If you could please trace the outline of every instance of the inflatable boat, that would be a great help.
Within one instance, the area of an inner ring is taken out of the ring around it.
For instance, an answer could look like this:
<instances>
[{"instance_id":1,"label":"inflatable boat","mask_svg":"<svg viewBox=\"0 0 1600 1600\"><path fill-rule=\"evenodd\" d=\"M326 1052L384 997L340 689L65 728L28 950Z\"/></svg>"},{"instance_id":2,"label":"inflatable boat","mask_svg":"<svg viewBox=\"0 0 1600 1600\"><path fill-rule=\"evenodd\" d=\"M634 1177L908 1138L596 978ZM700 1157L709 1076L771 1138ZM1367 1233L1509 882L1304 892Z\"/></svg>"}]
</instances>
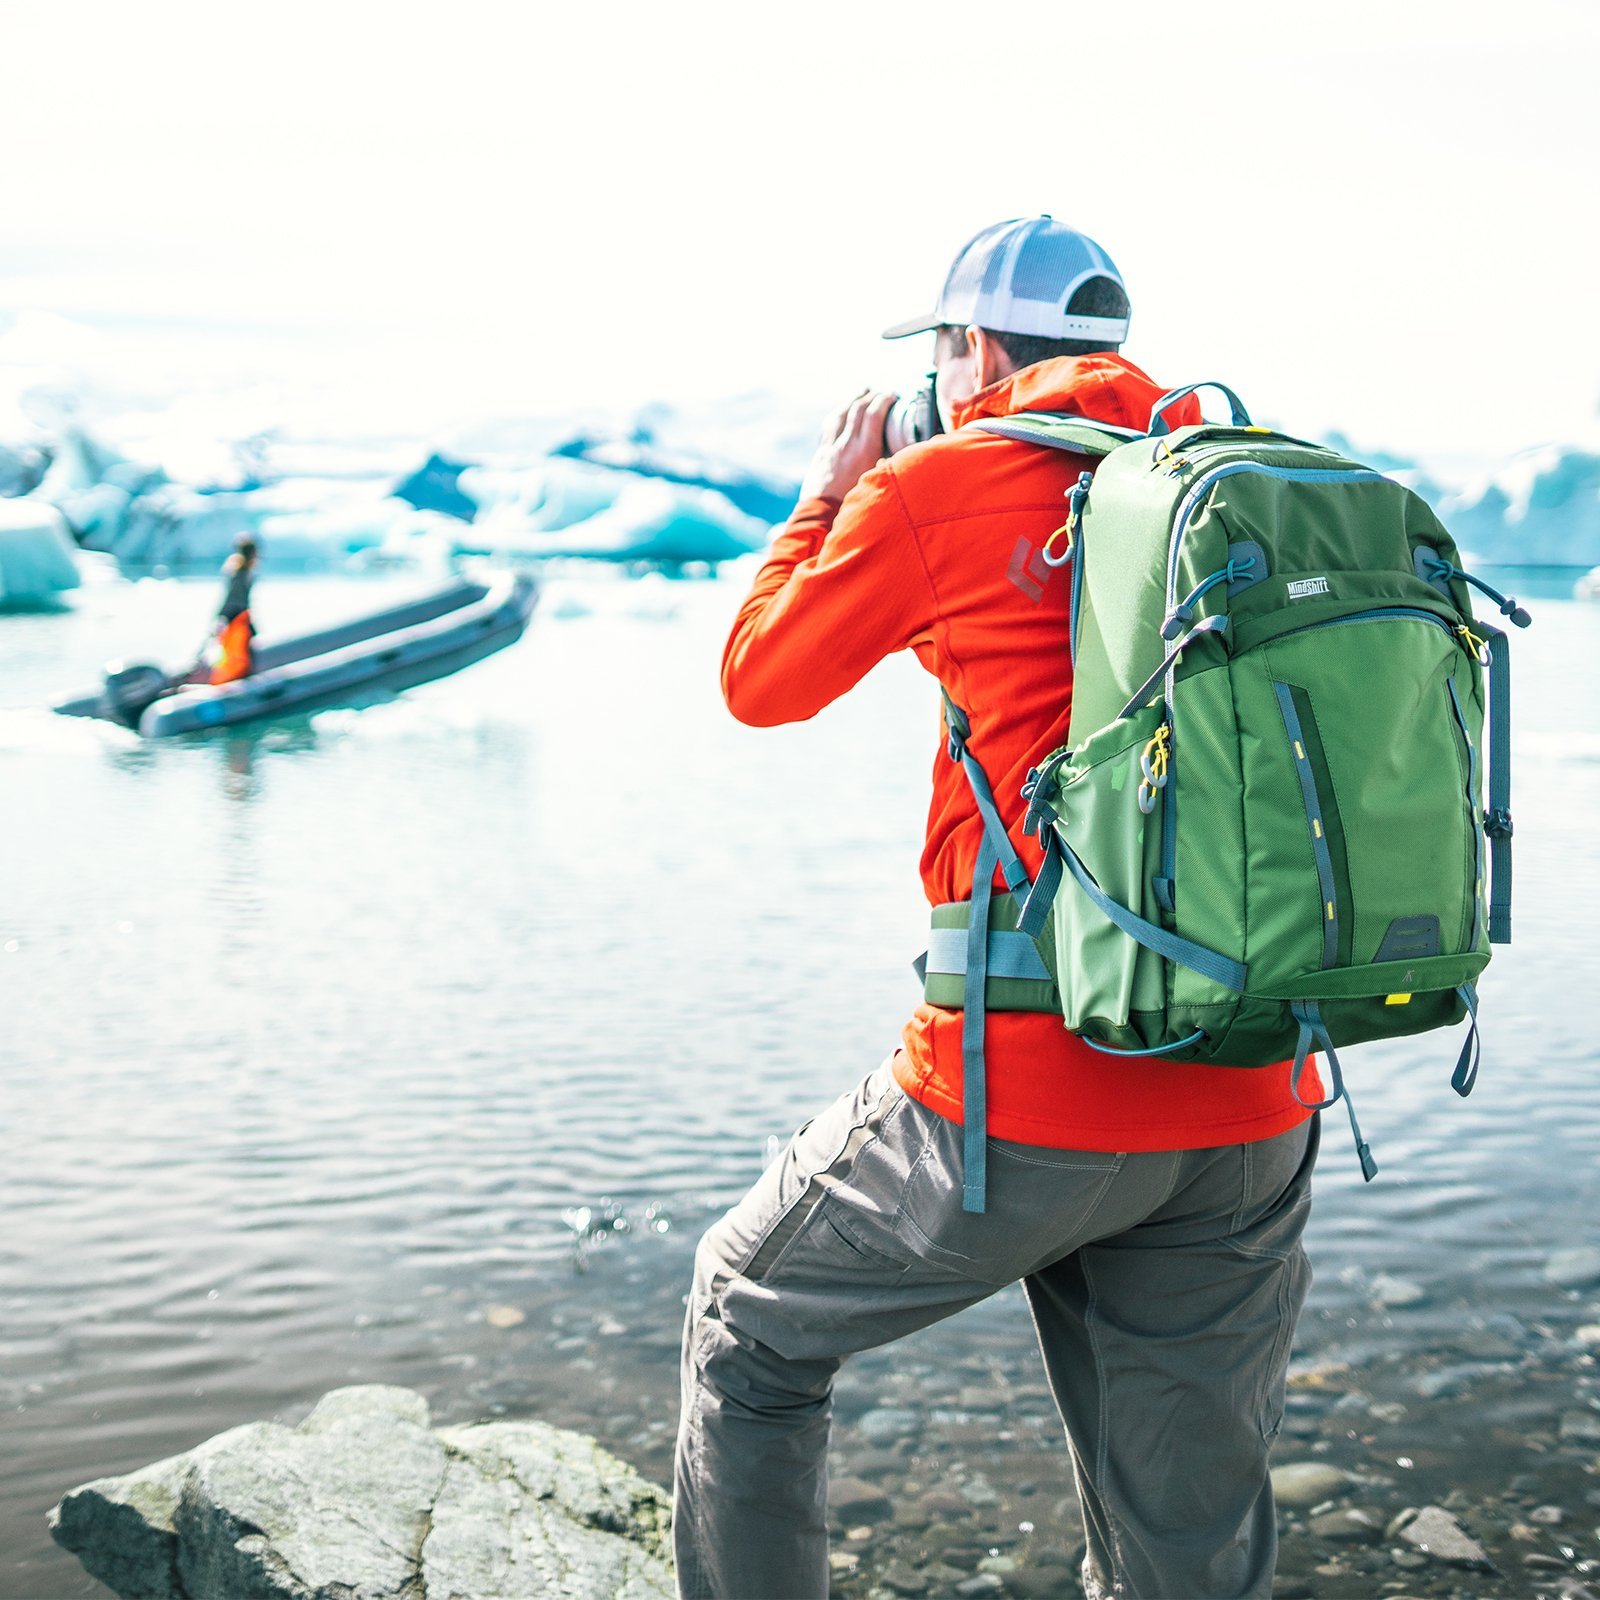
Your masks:
<instances>
[{"instance_id":1,"label":"inflatable boat","mask_svg":"<svg viewBox=\"0 0 1600 1600\"><path fill-rule=\"evenodd\" d=\"M255 645L253 671L248 677L219 686L191 681L191 671L170 672L154 664L109 663L100 689L56 704L59 714L110 719L152 738L208 730L321 709L369 696L381 696L444 677L513 643L523 634L537 598L537 583L522 572L485 583L460 581L414 601L293 638Z\"/></svg>"}]
</instances>

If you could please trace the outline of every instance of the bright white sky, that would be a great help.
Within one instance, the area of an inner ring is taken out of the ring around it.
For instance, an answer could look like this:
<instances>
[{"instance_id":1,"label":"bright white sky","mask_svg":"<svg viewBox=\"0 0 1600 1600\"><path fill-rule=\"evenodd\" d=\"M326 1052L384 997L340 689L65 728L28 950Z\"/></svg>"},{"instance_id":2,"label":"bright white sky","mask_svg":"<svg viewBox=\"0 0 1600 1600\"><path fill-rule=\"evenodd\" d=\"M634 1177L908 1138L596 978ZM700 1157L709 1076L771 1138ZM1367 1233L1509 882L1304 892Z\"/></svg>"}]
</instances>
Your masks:
<instances>
[{"instance_id":1,"label":"bright white sky","mask_svg":"<svg viewBox=\"0 0 1600 1600\"><path fill-rule=\"evenodd\" d=\"M55 1L4 9L0 136L8 153L0 219L0 331L24 309L60 312L106 333L79 351L81 364L147 370L153 388L223 372L270 382L344 418L351 431L490 413L550 413L566 405L776 391L822 406L871 383L915 378L932 339L884 346L877 330L930 304L952 253L972 231L998 218L1047 210L1093 233L1122 266L1135 304L1130 354L1163 382L1229 379L1259 414L1300 431L1342 427L1367 446L1490 453L1591 432L1600 395L1599 8L1589 0L1348 1L1338 6L818 0L795 6L457 0L447 8L382 0L281 0L269 7L168 0Z\"/></svg>"}]
</instances>

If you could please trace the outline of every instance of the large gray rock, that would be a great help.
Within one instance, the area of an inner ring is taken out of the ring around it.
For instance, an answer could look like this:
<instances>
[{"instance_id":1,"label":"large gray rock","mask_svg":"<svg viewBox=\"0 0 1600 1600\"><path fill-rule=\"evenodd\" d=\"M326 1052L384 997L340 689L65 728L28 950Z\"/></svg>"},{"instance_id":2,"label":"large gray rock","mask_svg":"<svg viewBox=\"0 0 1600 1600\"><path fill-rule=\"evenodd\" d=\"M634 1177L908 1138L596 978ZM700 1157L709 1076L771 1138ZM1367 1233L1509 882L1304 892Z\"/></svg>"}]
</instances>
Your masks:
<instances>
[{"instance_id":1,"label":"large gray rock","mask_svg":"<svg viewBox=\"0 0 1600 1600\"><path fill-rule=\"evenodd\" d=\"M262 1422L233 1429L189 1452L123 1477L98 1481L68 1494L50 1515L51 1534L124 1600L527 1600L548 1595L570 1600L648 1600L672 1595L668 1497L587 1437L531 1421L430 1430L427 1402L407 1389L368 1386L332 1391L297 1429Z\"/></svg>"},{"instance_id":2,"label":"large gray rock","mask_svg":"<svg viewBox=\"0 0 1600 1600\"><path fill-rule=\"evenodd\" d=\"M1484 1548L1468 1534L1450 1513L1437 1506L1428 1506L1398 1518L1395 1530L1403 1543L1441 1562L1470 1567L1487 1567L1491 1564Z\"/></svg>"}]
</instances>

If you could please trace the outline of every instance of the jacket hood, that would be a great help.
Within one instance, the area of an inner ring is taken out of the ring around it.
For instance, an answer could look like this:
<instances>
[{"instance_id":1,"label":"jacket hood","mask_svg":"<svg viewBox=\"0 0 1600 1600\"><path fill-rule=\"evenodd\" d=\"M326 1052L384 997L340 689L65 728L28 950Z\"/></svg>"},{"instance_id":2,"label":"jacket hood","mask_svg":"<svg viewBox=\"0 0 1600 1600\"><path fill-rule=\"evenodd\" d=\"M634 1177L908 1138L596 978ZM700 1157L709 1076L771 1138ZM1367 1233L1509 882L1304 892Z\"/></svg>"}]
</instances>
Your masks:
<instances>
[{"instance_id":1,"label":"jacket hood","mask_svg":"<svg viewBox=\"0 0 1600 1600\"><path fill-rule=\"evenodd\" d=\"M1024 411L1057 411L1147 431L1152 406L1167 391L1121 354L1109 352L1084 356L1054 358L1021 368L952 408L952 420L957 428L982 418L1001 417ZM1190 395L1169 413L1174 426L1199 419L1198 402Z\"/></svg>"}]
</instances>

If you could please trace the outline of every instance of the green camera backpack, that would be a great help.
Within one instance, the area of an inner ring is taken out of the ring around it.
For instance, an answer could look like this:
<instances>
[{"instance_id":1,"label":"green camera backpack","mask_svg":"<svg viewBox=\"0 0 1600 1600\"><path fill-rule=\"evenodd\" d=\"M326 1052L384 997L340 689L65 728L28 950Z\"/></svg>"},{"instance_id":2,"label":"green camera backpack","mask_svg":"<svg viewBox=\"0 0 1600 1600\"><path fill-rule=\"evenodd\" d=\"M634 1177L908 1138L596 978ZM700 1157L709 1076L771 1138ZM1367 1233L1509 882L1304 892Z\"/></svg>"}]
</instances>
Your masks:
<instances>
[{"instance_id":1,"label":"green camera backpack","mask_svg":"<svg viewBox=\"0 0 1600 1600\"><path fill-rule=\"evenodd\" d=\"M1028 413L977 425L997 434L1101 458L1070 492L1067 523L1045 553L1052 566L1071 562L1072 703L1068 742L1029 775L1026 824L1047 850L1037 883L1029 883L965 739L966 717L946 700L952 752L971 777L987 829L967 924L995 929L987 943L967 936L961 967L966 1014L968 1209L983 1209L982 1013L997 981L1053 993L1068 1028L1105 1053L1253 1068L1292 1058L1295 1098L1311 1050L1322 1052L1331 1086L1318 1108L1346 1099L1336 1047L1473 1020L1451 1083L1464 1096L1478 1072L1475 981L1510 930L1509 691L1506 635L1474 619L1467 584L1482 590L1520 627L1528 613L1462 570L1456 546L1422 498L1398 483L1329 449L1254 426L1237 398L1221 385L1190 385L1158 401L1145 436L1075 417ZM1162 413L1198 387L1219 387L1232 405L1232 422L1167 429ZM1351 1125L1365 1177L1377 1170L1351 1109ZM1013 893L994 897L988 886L998 862Z\"/></svg>"}]
</instances>

